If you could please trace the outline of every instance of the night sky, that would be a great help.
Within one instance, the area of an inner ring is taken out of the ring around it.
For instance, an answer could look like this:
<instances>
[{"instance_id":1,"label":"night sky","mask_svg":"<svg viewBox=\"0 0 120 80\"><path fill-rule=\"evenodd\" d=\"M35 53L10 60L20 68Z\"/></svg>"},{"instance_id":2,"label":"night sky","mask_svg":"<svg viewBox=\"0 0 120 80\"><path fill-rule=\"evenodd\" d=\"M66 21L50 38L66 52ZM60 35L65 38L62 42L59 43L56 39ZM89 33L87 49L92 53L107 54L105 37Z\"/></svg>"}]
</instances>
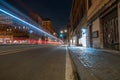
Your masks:
<instances>
[{"instance_id":1,"label":"night sky","mask_svg":"<svg viewBox=\"0 0 120 80\"><path fill-rule=\"evenodd\" d=\"M69 20L69 17L71 8L72 0L4 0L19 10L27 15L28 15L30 11L32 11L39 14L40 15L44 18L48 18L52 20L52 22L54 29L58 32L63 29L64 29Z\"/></svg>"}]
</instances>

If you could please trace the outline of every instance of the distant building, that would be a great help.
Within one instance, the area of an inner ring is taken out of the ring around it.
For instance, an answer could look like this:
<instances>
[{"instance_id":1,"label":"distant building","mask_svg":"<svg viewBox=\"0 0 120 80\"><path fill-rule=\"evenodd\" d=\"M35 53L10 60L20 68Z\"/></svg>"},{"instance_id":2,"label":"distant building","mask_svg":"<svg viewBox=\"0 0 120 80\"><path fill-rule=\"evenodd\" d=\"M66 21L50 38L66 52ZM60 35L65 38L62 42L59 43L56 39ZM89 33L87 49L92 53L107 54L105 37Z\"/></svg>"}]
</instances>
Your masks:
<instances>
[{"instance_id":1,"label":"distant building","mask_svg":"<svg viewBox=\"0 0 120 80\"><path fill-rule=\"evenodd\" d=\"M0 14L0 44L16 43L21 43L28 39L29 37L29 32L27 31L30 29L25 26L18 24L17 23L17 22L13 20L13 18L3 14ZM27 44L27 41L26 42Z\"/></svg>"},{"instance_id":2,"label":"distant building","mask_svg":"<svg viewBox=\"0 0 120 80\"><path fill-rule=\"evenodd\" d=\"M36 27L44 29L42 26L42 18L39 14L32 12L29 14L32 20L38 24L38 26ZM44 39L44 35L42 33L41 35L36 33L34 33L34 30L30 35L30 39L33 40L31 39L38 40L43 40Z\"/></svg>"},{"instance_id":3,"label":"distant building","mask_svg":"<svg viewBox=\"0 0 120 80\"><path fill-rule=\"evenodd\" d=\"M43 19L39 14L32 12L31 11L30 16L34 22L35 21L38 25L39 23L39 26L43 28L43 29L49 33L53 34L54 32L52 23L50 19Z\"/></svg>"},{"instance_id":4,"label":"distant building","mask_svg":"<svg viewBox=\"0 0 120 80\"><path fill-rule=\"evenodd\" d=\"M58 34L56 33L55 32L53 28L53 27L52 23L50 19L45 19L43 18L39 15L36 13L32 12L31 11L30 16L34 22L35 21L39 26L39 27L48 33L54 36L58 37ZM44 34L38 36L36 33L36 37L36 38L48 41L52 40L49 38L51 37L48 37ZM35 35L35 33L33 36L31 34L32 39Z\"/></svg>"},{"instance_id":5,"label":"distant building","mask_svg":"<svg viewBox=\"0 0 120 80\"><path fill-rule=\"evenodd\" d=\"M40 27L42 24L42 17L36 13L32 12L29 14L33 21L34 21L38 24L39 24Z\"/></svg>"},{"instance_id":6,"label":"distant building","mask_svg":"<svg viewBox=\"0 0 120 80\"><path fill-rule=\"evenodd\" d=\"M52 23L50 19L43 19L42 22L42 27L49 33L53 34L54 32Z\"/></svg>"},{"instance_id":7,"label":"distant building","mask_svg":"<svg viewBox=\"0 0 120 80\"><path fill-rule=\"evenodd\" d=\"M0 24L9 24L9 25L13 24L12 17L7 16L3 14L0 14Z\"/></svg>"}]
</instances>

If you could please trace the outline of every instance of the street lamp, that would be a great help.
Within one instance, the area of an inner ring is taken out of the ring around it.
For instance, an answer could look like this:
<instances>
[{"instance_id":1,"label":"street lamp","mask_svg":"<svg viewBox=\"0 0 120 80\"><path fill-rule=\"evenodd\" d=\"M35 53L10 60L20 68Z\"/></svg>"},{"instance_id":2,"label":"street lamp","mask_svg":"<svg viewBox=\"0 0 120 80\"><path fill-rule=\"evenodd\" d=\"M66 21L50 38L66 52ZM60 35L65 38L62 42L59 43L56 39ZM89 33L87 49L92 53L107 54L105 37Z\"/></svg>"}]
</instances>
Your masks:
<instances>
[{"instance_id":1,"label":"street lamp","mask_svg":"<svg viewBox=\"0 0 120 80\"><path fill-rule=\"evenodd\" d=\"M65 28L64 32L67 33L67 30Z\"/></svg>"},{"instance_id":2,"label":"street lamp","mask_svg":"<svg viewBox=\"0 0 120 80\"><path fill-rule=\"evenodd\" d=\"M61 33L63 33L62 29L60 32Z\"/></svg>"}]
</instances>

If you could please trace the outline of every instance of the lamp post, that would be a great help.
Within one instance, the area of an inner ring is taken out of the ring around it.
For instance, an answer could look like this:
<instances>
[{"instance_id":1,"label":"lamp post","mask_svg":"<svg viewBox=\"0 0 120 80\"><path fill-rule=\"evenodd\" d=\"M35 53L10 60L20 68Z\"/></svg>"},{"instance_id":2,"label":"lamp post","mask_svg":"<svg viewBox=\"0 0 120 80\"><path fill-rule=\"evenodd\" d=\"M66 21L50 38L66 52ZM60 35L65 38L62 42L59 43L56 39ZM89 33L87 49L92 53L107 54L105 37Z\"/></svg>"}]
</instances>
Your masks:
<instances>
[{"instance_id":1,"label":"lamp post","mask_svg":"<svg viewBox=\"0 0 120 80\"><path fill-rule=\"evenodd\" d=\"M64 40L66 44L67 42L67 29L65 29L64 32Z\"/></svg>"},{"instance_id":2,"label":"lamp post","mask_svg":"<svg viewBox=\"0 0 120 80\"><path fill-rule=\"evenodd\" d=\"M63 30L61 30L60 33L63 33Z\"/></svg>"},{"instance_id":3,"label":"lamp post","mask_svg":"<svg viewBox=\"0 0 120 80\"><path fill-rule=\"evenodd\" d=\"M63 40L66 41L66 39L67 29L63 29L65 30L61 30L60 33L59 37Z\"/></svg>"},{"instance_id":4,"label":"lamp post","mask_svg":"<svg viewBox=\"0 0 120 80\"><path fill-rule=\"evenodd\" d=\"M65 28L64 32L67 33L67 30Z\"/></svg>"}]
</instances>

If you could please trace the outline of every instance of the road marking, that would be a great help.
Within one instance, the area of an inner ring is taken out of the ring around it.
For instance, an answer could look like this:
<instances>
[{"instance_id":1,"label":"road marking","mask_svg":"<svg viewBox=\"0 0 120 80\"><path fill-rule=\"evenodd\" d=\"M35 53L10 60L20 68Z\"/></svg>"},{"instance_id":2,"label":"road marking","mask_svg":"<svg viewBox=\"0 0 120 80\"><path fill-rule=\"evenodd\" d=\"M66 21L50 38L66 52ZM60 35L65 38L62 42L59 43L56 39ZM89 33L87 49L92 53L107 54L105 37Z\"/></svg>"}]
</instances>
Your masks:
<instances>
[{"instance_id":1,"label":"road marking","mask_svg":"<svg viewBox=\"0 0 120 80\"><path fill-rule=\"evenodd\" d=\"M18 52L21 52L33 49L41 48L39 47L35 47L37 48L33 48L21 49L23 50L19 49L13 50L9 50L9 53L8 51L4 51L0 52L0 55L5 55L10 54L14 54Z\"/></svg>"},{"instance_id":2,"label":"road marking","mask_svg":"<svg viewBox=\"0 0 120 80\"><path fill-rule=\"evenodd\" d=\"M66 69L65 74L65 80L74 80L74 76L72 66L69 53L68 52L67 45L66 47L66 67L65 71Z\"/></svg>"},{"instance_id":3,"label":"road marking","mask_svg":"<svg viewBox=\"0 0 120 80\"><path fill-rule=\"evenodd\" d=\"M30 50L30 48L28 49L16 50L15 51L11 50L10 52L5 51L7 52L0 53L0 55L2 55L13 54L19 52Z\"/></svg>"},{"instance_id":4,"label":"road marking","mask_svg":"<svg viewBox=\"0 0 120 80\"><path fill-rule=\"evenodd\" d=\"M37 46L33 47L35 46L31 47L30 45L30 48L22 49L23 50L19 49L13 50L1 51L0 54L1 55L14 54L18 52L27 51L28 50L40 48L48 48L48 46L39 46L35 47Z\"/></svg>"}]
</instances>

